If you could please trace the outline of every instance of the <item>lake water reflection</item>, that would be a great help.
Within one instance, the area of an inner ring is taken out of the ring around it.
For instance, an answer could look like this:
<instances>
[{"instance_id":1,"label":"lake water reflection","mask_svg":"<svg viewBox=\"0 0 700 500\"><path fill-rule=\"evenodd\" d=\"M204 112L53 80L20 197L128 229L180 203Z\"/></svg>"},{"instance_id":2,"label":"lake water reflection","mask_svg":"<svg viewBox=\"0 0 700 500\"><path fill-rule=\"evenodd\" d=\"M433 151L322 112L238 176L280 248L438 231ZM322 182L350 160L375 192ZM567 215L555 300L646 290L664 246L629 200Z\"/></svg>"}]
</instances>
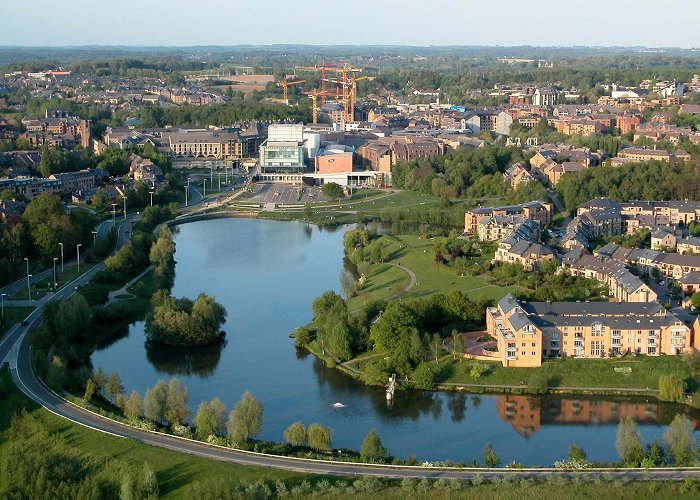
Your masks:
<instances>
[{"instance_id":1,"label":"lake water reflection","mask_svg":"<svg viewBox=\"0 0 700 500\"><path fill-rule=\"evenodd\" d=\"M392 455L404 458L412 454L423 460L469 461L480 458L485 444L491 442L502 461L547 465L566 456L568 444L576 443L584 448L592 460L616 460L615 433L618 421L628 415L635 419L646 442L661 438L674 413L685 408L642 401L513 396L496 396L422 392L398 393L393 408L387 408L383 389L368 388L334 370L303 351L296 350L288 334L311 319L311 302L325 290L339 290L338 278L343 265L342 239L346 226L330 230L294 222L265 221L250 219L221 219L181 225L175 237L177 270L173 295L194 298L204 290L227 307L226 344L184 351L160 346L146 346L142 321L130 326L128 335L93 353L93 366L119 372L128 392L134 389L143 392L160 378L179 377L189 389L191 406L195 410L200 401L220 397L230 410L245 390L250 390L264 405L263 439L281 441L283 430L294 421L317 422L332 427L334 446L358 448L368 430L375 427ZM333 408L334 402L343 402L345 408Z\"/></svg>"}]
</instances>

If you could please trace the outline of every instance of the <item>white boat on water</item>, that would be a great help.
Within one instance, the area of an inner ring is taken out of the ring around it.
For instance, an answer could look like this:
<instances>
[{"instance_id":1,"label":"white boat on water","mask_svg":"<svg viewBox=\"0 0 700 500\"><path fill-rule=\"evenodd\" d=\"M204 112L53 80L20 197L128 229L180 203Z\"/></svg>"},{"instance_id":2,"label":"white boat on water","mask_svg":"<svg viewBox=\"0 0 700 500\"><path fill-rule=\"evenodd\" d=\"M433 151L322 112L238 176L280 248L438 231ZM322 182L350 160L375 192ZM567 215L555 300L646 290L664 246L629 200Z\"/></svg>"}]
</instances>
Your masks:
<instances>
[{"instance_id":1,"label":"white boat on water","mask_svg":"<svg viewBox=\"0 0 700 500\"><path fill-rule=\"evenodd\" d=\"M335 408L343 408L347 406L342 403L338 402L337 402L332 405Z\"/></svg>"}]
</instances>

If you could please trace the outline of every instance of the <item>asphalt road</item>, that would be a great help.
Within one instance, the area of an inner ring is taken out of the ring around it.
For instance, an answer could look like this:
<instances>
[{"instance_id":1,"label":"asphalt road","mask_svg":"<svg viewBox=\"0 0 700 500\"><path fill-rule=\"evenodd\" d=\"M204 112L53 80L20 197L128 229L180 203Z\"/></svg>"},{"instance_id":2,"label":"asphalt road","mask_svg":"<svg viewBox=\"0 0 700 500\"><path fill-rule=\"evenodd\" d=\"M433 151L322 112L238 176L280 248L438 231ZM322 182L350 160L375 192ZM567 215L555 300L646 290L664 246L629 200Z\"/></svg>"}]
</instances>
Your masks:
<instances>
[{"instance_id":1,"label":"asphalt road","mask_svg":"<svg viewBox=\"0 0 700 500\"><path fill-rule=\"evenodd\" d=\"M98 431L175 451L217 460L257 466L272 467L308 473L346 476L365 475L395 478L446 478L469 479L477 475L486 478L508 476L512 478L540 478L553 475L565 477L598 478L603 474L609 474L619 478L646 480L679 480L688 477L700 479L700 468L634 469L591 469L575 471L536 468L526 469L442 468L436 467L380 466L376 465L300 459L247 452L214 446L191 440L140 430L105 418L70 404L52 392L37 379L31 365L31 355L27 332L41 317L44 308L42 304L28 316L29 326L18 325L9 332L0 344L0 359L9 361L12 377L22 392L52 413ZM101 263L55 293L49 300L62 300L74 293L77 287L89 281L105 264ZM120 226L117 248L129 238L130 217Z\"/></svg>"}]
</instances>

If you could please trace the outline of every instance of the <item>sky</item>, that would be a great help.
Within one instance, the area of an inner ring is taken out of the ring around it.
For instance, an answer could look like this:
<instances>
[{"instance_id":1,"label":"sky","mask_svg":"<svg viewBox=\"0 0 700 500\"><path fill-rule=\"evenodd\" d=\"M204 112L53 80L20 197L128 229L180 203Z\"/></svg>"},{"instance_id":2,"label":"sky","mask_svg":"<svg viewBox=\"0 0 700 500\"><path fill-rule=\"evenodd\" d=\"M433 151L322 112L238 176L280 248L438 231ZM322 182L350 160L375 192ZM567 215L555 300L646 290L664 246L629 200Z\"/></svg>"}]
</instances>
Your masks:
<instances>
[{"instance_id":1,"label":"sky","mask_svg":"<svg viewBox=\"0 0 700 500\"><path fill-rule=\"evenodd\" d=\"M0 0L0 45L40 46L95 45L142 45L150 46L307 44L330 45L437 45L632 46L693 48L700 46L700 0L588 0L575 2L563 0L378 0L123 0L106 2L99 0Z\"/></svg>"}]
</instances>

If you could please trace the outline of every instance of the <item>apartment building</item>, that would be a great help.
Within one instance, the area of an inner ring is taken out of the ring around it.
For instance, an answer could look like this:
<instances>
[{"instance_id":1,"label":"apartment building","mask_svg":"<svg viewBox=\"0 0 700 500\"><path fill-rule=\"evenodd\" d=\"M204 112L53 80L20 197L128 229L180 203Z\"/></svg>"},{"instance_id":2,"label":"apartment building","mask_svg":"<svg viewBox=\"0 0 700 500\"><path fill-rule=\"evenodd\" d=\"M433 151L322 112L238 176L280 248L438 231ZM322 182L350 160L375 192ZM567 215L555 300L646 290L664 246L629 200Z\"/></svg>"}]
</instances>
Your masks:
<instances>
[{"instance_id":1,"label":"apartment building","mask_svg":"<svg viewBox=\"0 0 700 500\"><path fill-rule=\"evenodd\" d=\"M608 287L610 296L621 302L648 302L657 300L657 294L638 277L631 273L623 263L609 258L598 257L588 254L585 250L577 249L566 253L562 259L562 269L567 269L575 276L581 276L599 281Z\"/></svg>"},{"instance_id":2,"label":"apartment building","mask_svg":"<svg viewBox=\"0 0 700 500\"><path fill-rule=\"evenodd\" d=\"M700 254L700 237L690 237L678 240L676 246L676 252L681 255L686 254Z\"/></svg>"},{"instance_id":3,"label":"apartment building","mask_svg":"<svg viewBox=\"0 0 700 500\"><path fill-rule=\"evenodd\" d=\"M682 354L692 346L691 329L656 302L530 302L519 301L512 294L508 294L498 302L497 306L486 308L486 321L488 333L497 339L499 356L504 367L539 367L546 359L560 357L591 358L601 358L631 353L655 356L663 354L674 355Z\"/></svg>"},{"instance_id":4,"label":"apartment building","mask_svg":"<svg viewBox=\"0 0 700 500\"><path fill-rule=\"evenodd\" d=\"M527 220L521 216L496 216L492 217L484 217L479 220L478 225L478 237L479 241L495 241L500 240L512 233L515 228Z\"/></svg>"},{"instance_id":5,"label":"apartment building","mask_svg":"<svg viewBox=\"0 0 700 500\"><path fill-rule=\"evenodd\" d=\"M91 189L95 187L97 180L97 175L95 170L90 169L87 169L76 172L69 172L53 174L48 177L49 179L61 181L61 192L65 194L70 194L76 191Z\"/></svg>"},{"instance_id":6,"label":"apartment building","mask_svg":"<svg viewBox=\"0 0 700 500\"><path fill-rule=\"evenodd\" d=\"M543 227L551 224L553 207L550 202L534 201L518 205L495 207L478 207L468 211L465 214L465 232L471 234L478 234L478 222L483 218L502 216L521 216L527 219L536 221Z\"/></svg>"},{"instance_id":7,"label":"apartment building","mask_svg":"<svg viewBox=\"0 0 700 500\"><path fill-rule=\"evenodd\" d=\"M535 181L534 177L530 173L522 163L515 163L504 172L504 182L513 189L517 189L521 184Z\"/></svg>"}]
</instances>

